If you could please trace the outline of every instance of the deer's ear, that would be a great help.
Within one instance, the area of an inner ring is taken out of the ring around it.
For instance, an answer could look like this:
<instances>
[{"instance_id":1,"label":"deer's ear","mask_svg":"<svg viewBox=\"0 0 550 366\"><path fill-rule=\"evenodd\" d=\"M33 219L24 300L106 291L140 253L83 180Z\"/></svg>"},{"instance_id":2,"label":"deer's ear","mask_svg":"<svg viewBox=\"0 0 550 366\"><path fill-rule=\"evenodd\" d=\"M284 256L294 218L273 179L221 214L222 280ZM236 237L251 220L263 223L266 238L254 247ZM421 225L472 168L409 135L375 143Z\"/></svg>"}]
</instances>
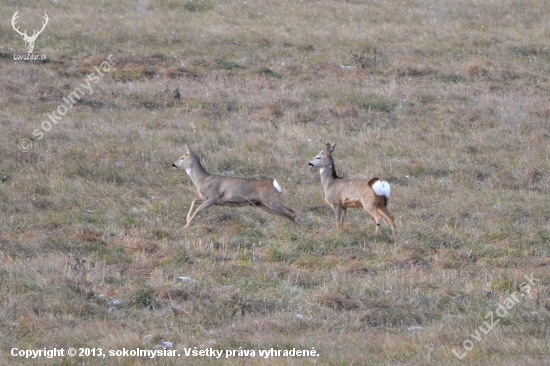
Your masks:
<instances>
[{"instance_id":1,"label":"deer's ear","mask_svg":"<svg viewBox=\"0 0 550 366\"><path fill-rule=\"evenodd\" d=\"M331 147L330 143L327 143L325 147L325 151L327 152L331 152L332 150L331 151Z\"/></svg>"},{"instance_id":2,"label":"deer's ear","mask_svg":"<svg viewBox=\"0 0 550 366\"><path fill-rule=\"evenodd\" d=\"M190 146L187 144L185 146L185 152L188 154L190 154L191 150Z\"/></svg>"},{"instance_id":3,"label":"deer's ear","mask_svg":"<svg viewBox=\"0 0 550 366\"><path fill-rule=\"evenodd\" d=\"M330 147L330 151L333 152L335 148L336 144L337 143L333 143Z\"/></svg>"}]
</instances>

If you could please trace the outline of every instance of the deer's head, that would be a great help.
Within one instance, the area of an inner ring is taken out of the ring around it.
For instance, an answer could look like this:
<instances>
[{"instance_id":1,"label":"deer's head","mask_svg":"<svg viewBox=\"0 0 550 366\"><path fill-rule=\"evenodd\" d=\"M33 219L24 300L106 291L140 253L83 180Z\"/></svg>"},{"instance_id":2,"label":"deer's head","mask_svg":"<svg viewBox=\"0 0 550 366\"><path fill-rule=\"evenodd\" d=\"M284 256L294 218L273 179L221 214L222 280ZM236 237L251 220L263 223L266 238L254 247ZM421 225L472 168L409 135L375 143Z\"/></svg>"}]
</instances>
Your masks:
<instances>
[{"instance_id":1,"label":"deer's head","mask_svg":"<svg viewBox=\"0 0 550 366\"><path fill-rule=\"evenodd\" d=\"M309 162L309 166L316 167L324 167L330 164L331 164L332 159L332 155L331 155L335 148L335 143L331 145L330 143L326 143L325 149L321 150L319 154L312 160Z\"/></svg>"},{"instance_id":2,"label":"deer's head","mask_svg":"<svg viewBox=\"0 0 550 366\"><path fill-rule=\"evenodd\" d=\"M192 168L194 162L199 160L197 156L187 143L185 149L185 153L181 158L174 162L172 166L179 169L183 169L187 171Z\"/></svg>"},{"instance_id":3,"label":"deer's head","mask_svg":"<svg viewBox=\"0 0 550 366\"><path fill-rule=\"evenodd\" d=\"M46 13L44 17L45 21L46 22L44 22L41 30L34 30L32 36L28 36L26 32L26 30L23 32L19 31L19 27L16 27L16 21L18 17L18 12L16 11L17 12L13 15L11 23L13 28L23 39L25 41L27 53L32 53L32 52L34 48L34 43L36 40L38 36L44 29L47 24L49 19Z\"/></svg>"}]
</instances>

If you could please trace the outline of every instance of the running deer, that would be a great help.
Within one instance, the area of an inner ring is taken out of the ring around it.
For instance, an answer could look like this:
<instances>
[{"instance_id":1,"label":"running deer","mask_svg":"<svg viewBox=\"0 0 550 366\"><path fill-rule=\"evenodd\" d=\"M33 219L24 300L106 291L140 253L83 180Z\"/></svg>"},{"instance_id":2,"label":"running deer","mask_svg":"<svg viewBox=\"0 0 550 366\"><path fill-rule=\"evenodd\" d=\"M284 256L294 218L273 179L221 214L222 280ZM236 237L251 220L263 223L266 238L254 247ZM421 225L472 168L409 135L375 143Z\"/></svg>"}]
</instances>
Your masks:
<instances>
[{"instance_id":1,"label":"running deer","mask_svg":"<svg viewBox=\"0 0 550 366\"><path fill-rule=\"evenodd\" d=\"M375 234L378 235L382 216L386 218L390 224L392 228L394 238L396 238L396 231L393 217L388 210L387 204L390 194L390 186L388 182L375 178L368 180L357 180L345 179L337 176L332 154L336 144L327 144L325 148L309 163L310 166L320 168L321 182L324 190L326 202L331 206L335 213L336 221L337 231L341 232L347 208L357 208L364 207L374 218L376 222Z\"/></svg>"},{"instance_id":2,"label":"running deer","mask_svg":"<svg viewBox=\"0 0 550 366\"><path fill-rule=\"evenodd\" d=\"M276 180L271 178L258 180L221 176L208 173L201 164L198 155L186 144L185 153L180 159L173 163L173 167L186 170L197 190L199 197L193 200L187 216L186 229L197 214L213 205L234 207L255 206L260 208L267 213L287 218L295 224L302 225L301 221L295 212L283 204L281 197L282 191L280 186ZM191 216L195 203L200 204Z\"/></svg>"},{"instance_id":3,"label":"running deer","mask_svg":"<svg viewBox=\"0 0 550 366\"><path fill-rule=\"evenodd\" d=\"M34 48L34 44L38 36L45 28L48 22L49 18L47 14L43 17L45 21L42 26L42 30L34 30L33 35L28 37L26 30L23 32L19 31L19 27L16 27L16 22L19 17L17 10L13 15L11 23L14 30L22 37L26 44L27 53L32 53Z\"/></svg>"}]
</instances>

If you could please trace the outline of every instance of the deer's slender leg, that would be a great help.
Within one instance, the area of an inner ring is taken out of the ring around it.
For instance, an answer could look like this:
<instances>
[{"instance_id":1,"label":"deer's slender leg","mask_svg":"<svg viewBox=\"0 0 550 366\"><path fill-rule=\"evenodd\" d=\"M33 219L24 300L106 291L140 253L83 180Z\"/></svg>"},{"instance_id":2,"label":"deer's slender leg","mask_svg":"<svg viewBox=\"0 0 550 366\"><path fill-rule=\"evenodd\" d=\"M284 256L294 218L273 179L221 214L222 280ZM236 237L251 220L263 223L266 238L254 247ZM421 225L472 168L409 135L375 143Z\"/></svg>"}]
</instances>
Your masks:
<instances>
[{"instance_id":1,"label":"deer's slender leg","mask_svg":"<svg viewBox=\"0 0 550 366\"><path fill-rule=\"evenodd\" d=\"M335 204L337 205L333 205L333 209L334 209L337 231L340 232L342 231L342 224L343 220L342 218L343 210L341 205L339 204Z\"/></svg>"},{"instance_id":2,"label":"deer's slender leg","mask_svg":"<svg viewBox=\"0 0 550 366\"><path fill-rule=\"evenodd\" d=\"M345 217L347 210L347 208L343 207L342 206L342 211L340 219L340 226L343 227Z\"/></svg>"},{"instance_id":3,"label":"deer's slender leg","mask_svg":"<svg viewBox=\"0 0 550 366\"><path fill-rule=\"evenodd\" d=\"M184 229L188 227L189 226L191 222L198 213L210 207L215 204L216 200L215 199L211 199L203 202L195 211L184 227Z\"/></svg>"},{"instance_id":4,"label":"deer's slender leg","mask_svg":"<svg viewBox=\"0 0 550 366\"><path fill-rule=\"evenodd\" d=\"M189 222L192 211L195 204L195 203L199 203L201 204L205 201L201 198L197 198L192 201L191 206L188 213L186 218L186 222Z\"/></svg>"},{"instance_id":5,"label":"deer's slender leg","mask_svg":"<svg viewBox=\"0 0 550 366\"><path fill-rule=\"evenodd\" d=\"M389 212L387 208L388 207L383 206L382 207L378 207L378 212L383 216L384 216L391 226L394 238L395 239L397 239L396 234L396 230L393 217Z\"/></svg>"},{"instance_id":6,"label":"deer's slender leg","mask_svg":"<svg viewBox=\"0 0 550 366\"><path fill-rule=\"evenodd\" d=\"M375 235L379 235L380 222L382 217L378 211L376 207L375 207L370 203L363 203L364 208L372 215L375 220L376 224Z\"/></svg>"},{"instance_id":7,"label":"deer's slender leg","mask_svg":"<svg viewBox=\"0 0 550 366\"><path fill-rule=\"evenodd\" d=\"M290 220L295 224L302 225L301 221L294 211L281 204L277 206L272 205L270 206L263 204L257 204L256 206L260 208L265 212L274 215L286 218Z\"/></svg>"}]
</instances>

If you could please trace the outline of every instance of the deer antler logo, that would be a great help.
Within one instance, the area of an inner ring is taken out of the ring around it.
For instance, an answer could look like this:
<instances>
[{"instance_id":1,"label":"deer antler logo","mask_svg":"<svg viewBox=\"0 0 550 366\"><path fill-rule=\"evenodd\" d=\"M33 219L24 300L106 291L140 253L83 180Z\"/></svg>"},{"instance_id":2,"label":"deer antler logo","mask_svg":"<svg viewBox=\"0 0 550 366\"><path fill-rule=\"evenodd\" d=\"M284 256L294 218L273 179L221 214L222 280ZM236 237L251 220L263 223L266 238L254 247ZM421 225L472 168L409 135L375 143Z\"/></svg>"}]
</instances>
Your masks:
<instances>
[{"instance_id":1,"label":"deer antler logo","mask_svg":"<svg viewBox=\"0 0 550 366\"><path fill-rule=\"evenodd\" d=\"M47 24L49 19L46 13L44 17L45 21L43 24L42 28L40 31L36 30L34 30L33 35L29 37L26 33L26 29L24 32L19 31L19 27L16 28L16 21L18 17L18 11L16 11L12 18L12 19L11 23L14 30L22 37L26 44L26 49L29 54L33 52L34 46L34 44L39 34L43 31Z\"/></svg>"}]
</instances>

